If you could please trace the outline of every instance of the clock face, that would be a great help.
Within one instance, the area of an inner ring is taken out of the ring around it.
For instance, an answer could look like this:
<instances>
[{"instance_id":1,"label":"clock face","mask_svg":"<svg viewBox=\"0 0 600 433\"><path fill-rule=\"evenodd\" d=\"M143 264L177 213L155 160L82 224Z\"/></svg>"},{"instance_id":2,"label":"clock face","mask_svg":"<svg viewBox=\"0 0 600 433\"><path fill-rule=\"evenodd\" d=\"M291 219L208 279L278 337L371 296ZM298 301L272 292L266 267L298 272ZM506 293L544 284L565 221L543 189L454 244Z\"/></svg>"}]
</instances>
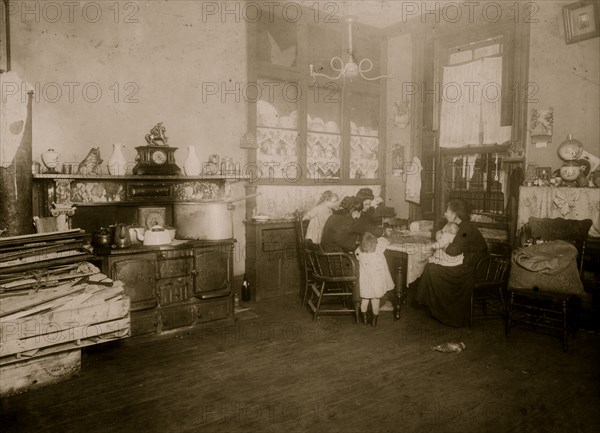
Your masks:
<instances>
[{"instance_id":1,"label":"clock face","mask_svg":"<svg viewBox=\"0 0 600 433\"><path fill-rule=\"evenodd\" d=\"M164 164L167 160L167 155L164 151L160 150L157 150L152 153L151 158L154 163L160 165Z\"/></svg>"},{"instance_id":2,"label":"clock face","mask_svg":"<svg viewBox=\"0 0 600 433\"><path fill-rule=\"evenodd\" d=\"M164 226L164 217L161 213L155 212L149 212L146 217L146 226L150 228L157 225L162 226Z\"/></svg>"},{"instance_id":3,"label":"clock face","mask_svg":"<svg viewBox=\"0 0 600 433\"><path fill-rule=\"evenodd\" d=\"M138 209L138 225L142 227L150 228L156 225L165 227L166 217L166 208L158 207L142 207Z\"/></svg>"}]
</instances>

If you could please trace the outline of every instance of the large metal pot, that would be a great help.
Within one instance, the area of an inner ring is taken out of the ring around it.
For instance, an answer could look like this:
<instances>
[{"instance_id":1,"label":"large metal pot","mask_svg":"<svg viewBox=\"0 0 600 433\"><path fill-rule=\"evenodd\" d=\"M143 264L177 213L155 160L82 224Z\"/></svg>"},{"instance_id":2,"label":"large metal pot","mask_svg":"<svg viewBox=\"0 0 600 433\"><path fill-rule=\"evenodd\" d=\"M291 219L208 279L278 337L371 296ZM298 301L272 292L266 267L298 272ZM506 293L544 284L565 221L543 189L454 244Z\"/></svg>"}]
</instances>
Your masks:
<instances>
[{"instance_id":1,"label":"large metal pot","mask_svg":"<svg viewBox=\"0 0 600 433\"><path fill-rule=\"evenodd\" d=\"M231 200L221 200L201 202L184 202L174 203L173 207L175 224L177 228L177 239L185 239L218 240L230 239L233 238L233 228L232 211L234 208L233 203L239 201L259 195L255 194L244 197Z\"/></svg>"}]
</instances>

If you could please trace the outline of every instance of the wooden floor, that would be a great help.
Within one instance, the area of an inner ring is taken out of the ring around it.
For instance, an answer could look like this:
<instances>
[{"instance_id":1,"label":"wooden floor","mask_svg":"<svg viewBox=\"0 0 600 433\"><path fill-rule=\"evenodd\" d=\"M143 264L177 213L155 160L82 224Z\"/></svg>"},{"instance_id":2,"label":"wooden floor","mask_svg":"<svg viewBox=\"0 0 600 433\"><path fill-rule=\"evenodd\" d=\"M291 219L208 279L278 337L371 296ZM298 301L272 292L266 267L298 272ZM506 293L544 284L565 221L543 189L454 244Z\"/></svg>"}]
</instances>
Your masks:
<instances>
[{"instance_id":1,"label":"wooden floor","mask_svg":"<svg viewBox=\"0 0 600 433\"><path fill-rule=\"evenodd\" d=\"M558 337L516 328L509 339L505 339L500 320L477 321L471 332L445 327L410 305L404 308L401 320L394 323L390 312L380 318L378 328L356 326L350 316L325 316L313 325L310 314L301 308L295 296L262 301L233 325L211 325L201 330L153 340L134 338L115 344L108 343L84 352L81 374L72 380L1 400L0 431L7 432L321 432L600 432L600 353L600 335L580 331L571 341L569 353L562 352ZM430 346L449 341L463 341L467 347L461 354L433 352Z\"/></svg>"}]
</instances>

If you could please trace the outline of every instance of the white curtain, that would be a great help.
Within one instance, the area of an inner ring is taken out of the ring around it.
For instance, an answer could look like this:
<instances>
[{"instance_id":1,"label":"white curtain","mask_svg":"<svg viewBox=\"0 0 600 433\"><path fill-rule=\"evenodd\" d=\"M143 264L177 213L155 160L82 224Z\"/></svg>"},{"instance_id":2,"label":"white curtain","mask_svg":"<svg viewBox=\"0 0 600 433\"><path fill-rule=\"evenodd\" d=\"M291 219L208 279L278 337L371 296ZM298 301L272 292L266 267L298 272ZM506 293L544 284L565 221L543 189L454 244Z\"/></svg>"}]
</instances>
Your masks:
<instances>
[{"instance_id":1,"label":"white curtain","mask_svg":"<svg viewBox=\"0 0 600 433\"><path fill-rule=\"evenodd\" d=\"M482 75L482 62L478 60L466 64L444 67L440 127L440 146L447 148L456 148L479 144L479 139L481 107L481 88L480 84Z\"/></svg>"},{"instance_id":2,"label":"white curtain","mask_svg":"<svg viewBox=\"0 0 600 433\"><path fill-rule=\"evenodd\" d=\"M482 89L482 98L483 142L484 145L497 144L501 144L511 139L511 126L501 126L502 66L502 57L489 57L483 59L482 73L483 77L482 82L485 83Z\"/></svg>"},{"instance_id":3,"label":"white curtain","mask_svg":"<svg viewBox=\"0 0 600 433\"><path fill-rule=\"evenodd\" d=\"M440 124L440 147L447 148L458 148L470 146L501 144L510 139L511 133L511 127L501 127L501 96L502 74L502 57L488 57L460 65L443 67L443 85Z\"/></svg>"}]
</instances>

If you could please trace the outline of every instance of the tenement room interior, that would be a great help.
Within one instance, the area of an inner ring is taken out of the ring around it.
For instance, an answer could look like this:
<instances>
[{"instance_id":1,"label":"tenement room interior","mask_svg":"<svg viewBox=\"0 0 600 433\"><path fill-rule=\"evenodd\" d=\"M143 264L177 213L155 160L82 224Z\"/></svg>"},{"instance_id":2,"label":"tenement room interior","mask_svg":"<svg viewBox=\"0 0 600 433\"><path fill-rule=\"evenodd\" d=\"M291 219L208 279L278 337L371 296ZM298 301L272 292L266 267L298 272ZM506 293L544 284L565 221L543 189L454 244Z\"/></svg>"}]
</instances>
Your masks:
<instances>
[{"instance_id":1,"label":"tenement room interior","mask_svg":"<svg viewBox=\"0 0 600 433\"><path fill-rule=\"evenodd\" d=\"M471 1L338 0L212 1L195 0L91 1L0 0L0 423L2 432L600 432L600 127L600 6L597 0Z\"/></svg>"}]
</instances>

